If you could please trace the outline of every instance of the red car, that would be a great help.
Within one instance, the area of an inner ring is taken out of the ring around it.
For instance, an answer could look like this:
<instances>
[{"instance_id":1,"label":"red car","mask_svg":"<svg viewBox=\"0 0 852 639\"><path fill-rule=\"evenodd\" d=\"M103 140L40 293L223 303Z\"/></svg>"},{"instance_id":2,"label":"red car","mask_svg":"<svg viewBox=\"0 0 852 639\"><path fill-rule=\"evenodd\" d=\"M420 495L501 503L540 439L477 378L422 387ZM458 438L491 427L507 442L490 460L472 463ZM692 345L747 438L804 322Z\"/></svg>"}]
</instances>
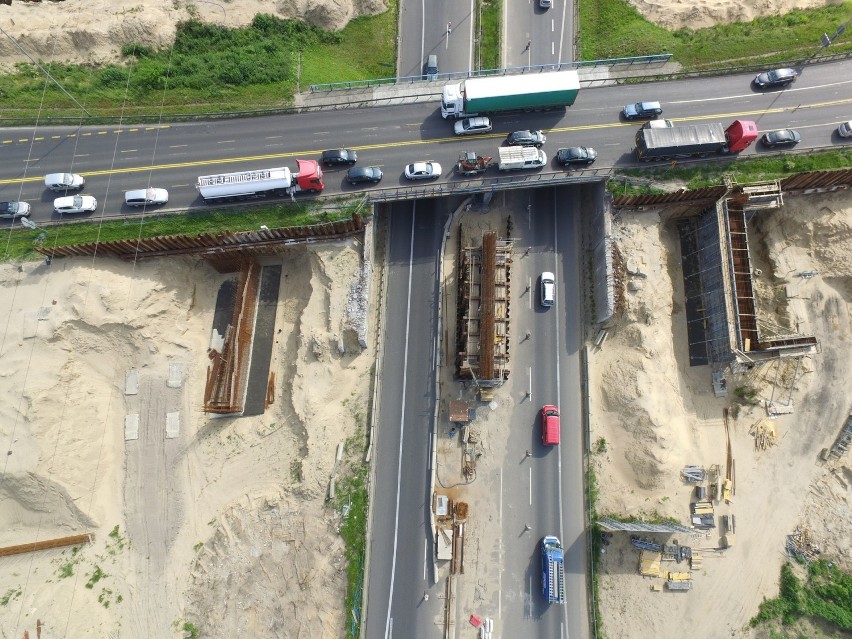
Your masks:
<instances>
[{"instance_id":1,"label":"red car","mask_svg":"<svg viewBox=\"0 0 852 639\"><path fill-rule=\"evenodd\" d=\"M558 445L560 442L560 419L558 407L551 405L545 405L541 410L541 428L542 444L547 445Z\"/></svg>"}]
</instances>

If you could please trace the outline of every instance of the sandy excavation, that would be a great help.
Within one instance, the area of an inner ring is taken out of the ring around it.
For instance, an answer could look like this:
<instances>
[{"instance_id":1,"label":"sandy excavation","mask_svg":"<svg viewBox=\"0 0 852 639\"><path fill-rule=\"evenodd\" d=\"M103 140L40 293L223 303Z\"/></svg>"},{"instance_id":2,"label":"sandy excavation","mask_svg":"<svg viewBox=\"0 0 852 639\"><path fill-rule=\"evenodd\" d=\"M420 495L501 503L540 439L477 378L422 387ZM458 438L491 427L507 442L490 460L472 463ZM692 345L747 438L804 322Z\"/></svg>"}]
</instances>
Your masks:
<instances>
[{"instance_id":1,"label":"sandy excavation","mask_svg":"<svg viewBox=\"0 0 852 639\"><path fill-rule=\"evenodd\" d=\"M277 382L275 403L261 417L208 419L201 411L211 325L218 286L226 278L199 260L173 259L133 264L103 260L56 260L49 269L40 263L0 266L4 292L0 306L5 326L0 347L0 438L6 451L0 486L0 545L5 546L88 532L96 536L93 544L5 557L0 575L0 636L18 638L41 627L41 637L117 636L142 638L180 636L184 622L192 623L203 637L263 636L268 637L341 636L345 586L343 545L337 532L341 517L324 501L338 443L347 442L347 460L359 460L373 349L338 351L348 293L361 267L360 241L349 241L294 250L284 255L272 366ZM125 442L123 421L135 402L142 415L139 440ZM163 410L181 412L180 435L174 439L163 438ZM130 367L139 371L139 395L125 396L125 374ZM180 389L167 387L171 364L183 371Z\"/></svg>"},{"instance_id":2,"label":"sandy excavation","mask_svg":"<svg viewBox=\"0 0 852 639\"><path fill-rule=\"evenodd\" d=\"M736 469L736 493L730 505L720 504L715 513L736 515L736 545L720 555L707 551L702 568L694 572L691 593L653 592L650 585L663 581L638 575L639 553L630 545L628 533L618 533L598 560L602 569L600 599L607 636L675 638L760 637L766 635L745 628L763 598L777 597L779 569L785 558L785 535L805 526L824 555L848 570L852 568L852 517L849 506L852 463L846 458L825 463L820 460L821 449L831 446L852 406L850 358L852 283L852 204L848 192L834 195L786 198L781 210L758 214L750 228L750 245L755 265L762 273L756 280L762 317L818 337L822 352L801 362L784 364L776 376L775 363L728 381L728 388L746 387L758 392L752 401L738 400L733 391L726 400L713 397L709 366L688 367L682 278L677 234L672 224L661 224L658 211L624 212L616 218L616 238L621 252L647 275L627 296L627 311L613 326L603 347L590 355L593 466L600 483L599 513L648 519L663 516L688 524L691 487L678 477L683 466L725 464L726 444L722 413L727 405L731 411L731 440ZM767 415L759 402L770 399L775 384L775 400L792 398L794 413L770 420L777 436L776 446L757 451L749 429ZM679 535L681 543L700 549L720 546L720 529L707 534ZM671 563L665 571L685 571L687 565Z\"/></svg>"}]
</instances>

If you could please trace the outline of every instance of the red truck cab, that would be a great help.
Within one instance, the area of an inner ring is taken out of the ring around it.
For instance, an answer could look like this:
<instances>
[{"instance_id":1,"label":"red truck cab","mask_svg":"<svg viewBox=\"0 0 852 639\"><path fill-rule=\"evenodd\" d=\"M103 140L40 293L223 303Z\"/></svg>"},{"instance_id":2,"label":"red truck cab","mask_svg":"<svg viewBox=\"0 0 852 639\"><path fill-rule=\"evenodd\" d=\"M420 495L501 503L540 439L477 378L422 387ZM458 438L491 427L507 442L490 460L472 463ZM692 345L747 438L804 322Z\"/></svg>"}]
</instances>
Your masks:
<instances>
[{"instance_id":1,"label":"red truck cab","mask_svg":"<svg viewBox=\"0 0 852 639\"><path fill-rule=\"evenodd\" d=\"M560 444L560 417L558 407L553 405L545 405L541 410L541 428L542 444L551 446Z\"/></svg>"},{"instance_id":2,"label":"red truck cab","mask_svg":"<svg viewBox=\"0 0 852 639\"><path fill-rule=\"evenodd\" d=\"M297 173L295 177L298 190L314 193L320 192L324 189L323 174L318 162L314 160L307 160L297 159Z\"/></svg>"},{"instance_id":3,"label":"red truck cab","mask_svg":"<svg viewBox=\"0 0 852 639\"><path fill-rule=\"evenodd\" d=\"M758 129L755 121L741 120L736 120L724 131L727 139L727 146L726 151L729 153L738 153L749 147L758 138Z\"/></svg>"}]
</instances>

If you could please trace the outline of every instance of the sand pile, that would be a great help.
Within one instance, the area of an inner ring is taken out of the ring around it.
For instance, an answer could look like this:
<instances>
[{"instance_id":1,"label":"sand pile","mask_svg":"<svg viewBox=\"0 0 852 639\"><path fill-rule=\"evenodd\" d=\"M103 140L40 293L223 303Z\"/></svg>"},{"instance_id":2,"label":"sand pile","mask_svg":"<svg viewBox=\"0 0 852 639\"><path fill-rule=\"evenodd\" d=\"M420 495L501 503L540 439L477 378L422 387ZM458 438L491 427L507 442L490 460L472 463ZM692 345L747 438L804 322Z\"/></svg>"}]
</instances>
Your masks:
<instances>
[{"instance_id":1,"label":"sand pile","mask_svg":"<svg viewBox=\"0 0 852 639\"><path fill-rule=\"evenodd\" d=\"M697 29L722 23L747 22L761 16L782 15L794 9L802 9L815 8L838 3L831 0L757 0L741 3L733 3L728 0L630 0L631 4L647 19L662 27L673 30L684 28Z\"/></svg>"},{"instance_id":2,"label":"sand pile","mask_svg":"<svg viewBox=\"0 0 852 639\"><path fill-rule=\"evenodd\" d=\"M627 639L645 637L758 637L747 625L763 598L776 596L779 570L784 557L785 535L799 526L807 527L821 549L847 565L852 554L852 524L848 511L850 474L846 463L820 464L819 451L833 442L852 404L848 380L852 374L852 324L849 317L852 243L852 208L847 194L788 198L781 210L756 214L749 224L749 246L756 265L762 272L756 279L771 307L760 311L769 320L787 320L794 330L818 336L822 352L799 363L785 362L777 374L773 363L738 377L727 377L730 392L741 386L755 391L752 400L714 398L710 389L710 367L688 367L682 285L676 229L668 224L660 228L653 212L623 212L614 223L618 245L630 271L646 273L647 277L628 276L627 311L613 325L602 349L590 354L591 388L608 389L592 395L592 449L600 437L607 443L591 456L600 489L599 512L626 515L668 515L687 523L691 488L677 477L682 466L720 464L724 473L726 436L721 417L723 406L731 407L730 438L735 463L736 491L731 504L718 503L715 516L731 514L737 517L737 544L722 555L705 560L703 568L693 573L693 591L688 594L651 593L648 580L637 574L638 555L624 539L616 538L601 557L601 597L605 631ZM778 439L772 448L757 451L748 430L766 416L762 404L774 396L775 402L792 400L794 413L771 420ZM721 543L719 528L700 534L680 535L679 542L697 548L716 549Z\"/></svg>"},{"instance_id":3,"label":"sand pile","mask_svg":"<svg viewBox=\"0 0 852 639\"><path fill-rule=\"evenodd\" d=\"M135 265L112 261L58 260L49 268L34 263L0 268L5 290L0 306L5 327L0 344L0 449L8 450L0 484L0 545L10 545L93 531L94 544L3 558L0 596L9 595L0 623L0 635L18 637L41 621L43 638L116 634L129 637L168 637L190 622L208 637L287 636L291 630L323 637L339 635L344 623L344 548L337 533L342 515L324 501L339 442L348 442L342 472L360 462L373 357L370 350L362 352L345 312L349 292L360 279L360 243L353 240L293 250L284 256L271 369L275 376L275 401L262 417L208 419L200 410L208 361L207 352L218 286L235 275L217 273L201 261L172 259ZM124 418L135 410L141 414L140 440L124 442ZM164 414L180 411L180 435L173 440L164 438ZM132 368L138 371L139 395L125 396L125 373ZM179 389L166 385L174 365L183 371Z\"/></svg>"},{"instance_id":4,"label":"sand pile","mask_svg":"<svg viewBox=\"0 0 852 639\"><path fill-rule=\"evenodd\" d=\"M234 27L248 25L257 13L264 13L283 18L302 18L309 23L327 30L340 30L352 19L361 15L375 15L387 9L383 0L222 0L218 2L169 2L162 0L66 0L59 2L25 2L14 0L10 7L3 6L4 28L35 58L41 60L74 63L102 63L120 60L121 47L126 44L137 43L159 48L170 46L174 39L176 23L195 17L210 22ZM7 38L0 39L0 60L9 65L28 60Z\"/></svg>"}]
</instances>

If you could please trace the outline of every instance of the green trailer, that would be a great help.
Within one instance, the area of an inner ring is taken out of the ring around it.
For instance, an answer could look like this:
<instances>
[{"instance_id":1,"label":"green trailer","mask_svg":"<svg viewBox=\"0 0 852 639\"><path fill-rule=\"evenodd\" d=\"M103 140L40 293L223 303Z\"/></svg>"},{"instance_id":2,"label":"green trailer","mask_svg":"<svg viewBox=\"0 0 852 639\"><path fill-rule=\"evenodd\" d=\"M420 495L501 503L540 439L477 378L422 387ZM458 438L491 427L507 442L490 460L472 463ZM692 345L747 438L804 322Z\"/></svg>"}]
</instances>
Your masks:
<instances>
[{"instance_id":1,"label":"green trailer","mask_svg":"<svg viewBox=\"0 0 852 639\"><path fill-rule=\"evenodd\" d=\"M516 111L532 111L571 106L575 102L580 86L578 73L574 70L533 73L487 77L468 78L462 82L445 86L443 90L441 111L444 118L459 118L482 114L489 114Z\"/></svg>"}]
</instances>

